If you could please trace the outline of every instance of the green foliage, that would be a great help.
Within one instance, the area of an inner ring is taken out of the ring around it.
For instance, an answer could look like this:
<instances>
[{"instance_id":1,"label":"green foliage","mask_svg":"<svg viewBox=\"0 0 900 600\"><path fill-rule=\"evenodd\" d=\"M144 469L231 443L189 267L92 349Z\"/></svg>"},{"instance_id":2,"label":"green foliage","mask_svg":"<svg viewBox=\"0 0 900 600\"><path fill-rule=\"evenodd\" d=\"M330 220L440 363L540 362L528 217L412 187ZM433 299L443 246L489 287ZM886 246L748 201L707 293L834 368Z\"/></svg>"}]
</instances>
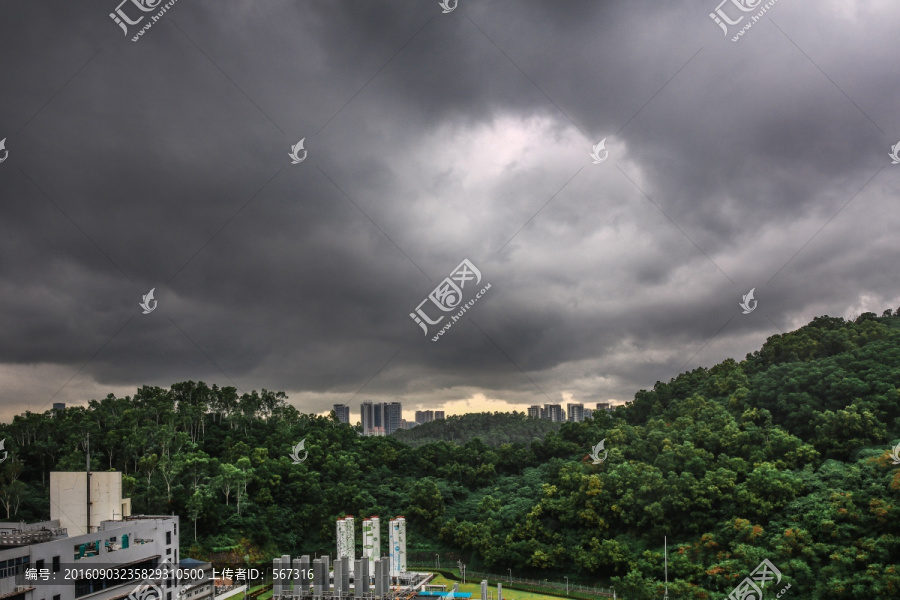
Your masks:
<instances>
[{"instance_id":1,"label":"green foliage","mask_svg":"<svg viewBox=\"0 0 900 600\"><path fill-rule=\"evenodd\" d=\"M662 596L662 537L669 537L669 596L687 598L723 597L765 558L779 567L794 599L900 597L900 469L892 465L887 452L900 438L900 318L867 313L852 322L822 316L796 331L774 337L743 361L727 360L709 369L699 368L636 394L632 405L581 423L555 424L514 414L474 414L437 421L387 437L365 438L331 418L298 413L282 394L265 390L238 395L235 389L184 381L167 389L145 386L126 399L112 396L58 412L19 415L0 432L10 456L0 467L0 507L11 521L48 519L48 472L83 469L87 433L92 447L92 468L120 470L135 513L180 514L190 525L181 528L182 544L198 556L261 560L283 553L328 552L333 549L336 519L346 514L408 517L410 552L457 552L471 568L541 579L551 577L614 586L623 598L656 598ZM290 460L290 449L304 438L309 455L300 465ZM606 438L607 460L593 465L589 449Z\"/></svg>"},{"instance_id":2,"label":"green foliage","mask_svg":"<svg viewBox=\"0 0 900 600\"><path fill-rule=\"evenodd\" d=\"M417 446L442 441L461 444L477 438L487 445L493 447L515 443L528 444L535 439L541 439L549 432L559 429L561 424L539 419L530 419L524 414L519 412L505 413L496 412L492 413L485 412L450 416L445 419L422 424L411 429L395 431L394 437L412 446Z\"/></svg>"}]
</instances>

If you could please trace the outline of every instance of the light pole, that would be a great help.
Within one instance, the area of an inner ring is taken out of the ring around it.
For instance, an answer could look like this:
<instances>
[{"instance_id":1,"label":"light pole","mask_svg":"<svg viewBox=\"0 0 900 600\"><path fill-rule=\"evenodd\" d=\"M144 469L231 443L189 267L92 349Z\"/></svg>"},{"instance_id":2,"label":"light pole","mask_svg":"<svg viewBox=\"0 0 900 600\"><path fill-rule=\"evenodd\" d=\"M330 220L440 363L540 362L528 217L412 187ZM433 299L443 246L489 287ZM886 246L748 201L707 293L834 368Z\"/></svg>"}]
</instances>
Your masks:
<instances>
[{"instance_id":1,"label":"light pole","mask_svg":"<svg viewBox=\"0 0 900 600\"><path fill-rule=\"evenodd\" d=\"M509 573L509 581L511 584L511 568L508 569Z\"/></svg>"},{"instance_id":2,"label":"light pole","mask_svg":"<svg viewBox=\"0 0 900 600\"><path fill-rule=\"evenodd\" d=\"M616 596L614 586L612 589L614 593L614 600L616 599Z\"/></svg>"},{"instance_id":3,"label":"light pole","mask_svg":"<svg viewBox=\"0 0 900 600\"><path fill-rule=\"evenodd\" d=\"M250 587L250 584L249 579L244 590L243 598L246 600L248 592ZM245 554L243 558L244 558L248 573L249 573L249 562L250 558L248 554Z\"/></svg>"},{"instance_id":4,"label":"light pole","mask_svg":"<svg viewBox=\"0 0 900 600\"><path fill-rule=\"evenodd\" d=\"M439 554L436 553L437 569L440 569Z\"/></svg>"},{"instance_id":5,"label":"light pole","mask_svg":"<svg viewBox=\"0 0 900 600\"><path fill-rule=\"evenodd\" d=\"M664 546L665 568L665 589L664 600L668 600L667 576L667 536L664 536Z\"/></svg>"},{"instance_id":6,"label":"light pole","mask_svg":"<svg viewBox=\"0 0 900 600\"><path fill-rule=\"evenodd\" d=\"M566 592L568 595L569 591L569 579L566 575L565 577L566 581Z\"/></svg>"}]
</instances>

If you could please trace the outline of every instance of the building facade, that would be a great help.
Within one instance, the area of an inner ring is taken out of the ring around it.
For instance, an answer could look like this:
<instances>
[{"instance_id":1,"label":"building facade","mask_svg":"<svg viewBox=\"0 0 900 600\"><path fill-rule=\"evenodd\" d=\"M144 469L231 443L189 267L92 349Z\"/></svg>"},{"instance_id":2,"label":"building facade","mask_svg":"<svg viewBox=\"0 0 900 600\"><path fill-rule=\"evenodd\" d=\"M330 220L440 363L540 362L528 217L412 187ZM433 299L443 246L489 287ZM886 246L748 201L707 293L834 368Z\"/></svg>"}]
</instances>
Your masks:
<instances>
[{"instance_id":1,"label":"building facade","mask_svg":"<svg viewBox=\"0 0 900 600\"><path fill-rule=\"evenodd\" d=\"M567 403L567 421L572 422L582 422L584 419L584 405L581 403Z\"/></svg>"},{"instance_id":2,"label":"building facade","mask_svg":"<svg viewBox=\"0 0 900 600\"><path fill-rule=\"evenodd\" d=\"M551 404L547 403L541 410L541 418L548 419L554 422L560 422L564 421L564 414L560 404Z\"/></svg>"},{"instance_id":3,"label":"building facade","mask_svg":"<svg viewBox=\"0 0 900 600\"><path fill-rule=\"evenodd\" d=\"M426 410L422 411L418 410L415 413L415 420L416 424L423 424L429 422L434 421L435 417L433 410Z\"/></svg>"},{"instance_id":4,"label":"building facade","mask_svg":"<svg viewBox=\"0 0 900 600\"><path fill-rule=\"evenodd\" d=\"M383 411L384 431L385 435L389 435L401 428L402 420L402 404L398 402L383 403Z\"/></svg>"},{"instance_id":5,"label":"building facade","mask_svg":"<svg viewBox=\"0 0 900 600\"><path fill-rule=\"evenodd\" d=\"M342 404L335 404L333 407L337 420L341 423L348 424L350 423L350 407L346 405Z\"/></svg>"},{"instance_id":6,"label":"building facade","mask_svg":"<svg viewBox=\"0 0 900 600\"><path fill-rule=\"evenodd\" d=\"M50 472L50 520L58 520L69 535L82 535L96 531L103 520L120 520L131 515L131 503L129 498L122 498L122 472ZM88 500L88 479L90 479L90 497Z\"/></svg>"}]
</instances>

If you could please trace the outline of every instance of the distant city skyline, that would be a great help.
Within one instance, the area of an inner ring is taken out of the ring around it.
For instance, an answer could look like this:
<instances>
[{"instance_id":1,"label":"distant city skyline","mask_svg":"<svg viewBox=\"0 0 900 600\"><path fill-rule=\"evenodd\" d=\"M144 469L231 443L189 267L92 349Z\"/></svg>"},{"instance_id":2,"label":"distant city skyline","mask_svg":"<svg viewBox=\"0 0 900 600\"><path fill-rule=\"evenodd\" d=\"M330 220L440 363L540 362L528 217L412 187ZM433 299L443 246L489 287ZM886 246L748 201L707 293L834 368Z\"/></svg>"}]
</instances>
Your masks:
<instances>
[{"instance_id":1,"label":"distant city skyline","mask_svg":"<svg viewBox=\"0 0 900 600\"><path fill-rule=\"evenodd\" d=\"M352 425L360 424L365 427L362 416L365 405L371 407L372 423L376 435L389 435L398 429L412 428L420 424L444 419L448 416L457 416L487 412L495 412L508 413L519 412L531 418L542 418L558 422L580 422L601 410L612 410L620 405L607 402L588 403L594 406L586 406L583 402L549 403L542 405L529 405L523 410L516 409L502 410L479 410L475 409L447 414L446 411L427 408L402 409L402 402L396 401L389 403L369 401L362 401L357 411L353 411L351 406L344 404L335 404L330 411L317 414L328 416L331 412L335 412L340 422ZM384 425L382 407L386 404L399 405L400 422L388 433ZM349 413L349 420L345 420L341 415ZM409 412L413 412L413 419L407 418ZM354 419L354 414L360 418Z\"/></svg>"}]
</instances>

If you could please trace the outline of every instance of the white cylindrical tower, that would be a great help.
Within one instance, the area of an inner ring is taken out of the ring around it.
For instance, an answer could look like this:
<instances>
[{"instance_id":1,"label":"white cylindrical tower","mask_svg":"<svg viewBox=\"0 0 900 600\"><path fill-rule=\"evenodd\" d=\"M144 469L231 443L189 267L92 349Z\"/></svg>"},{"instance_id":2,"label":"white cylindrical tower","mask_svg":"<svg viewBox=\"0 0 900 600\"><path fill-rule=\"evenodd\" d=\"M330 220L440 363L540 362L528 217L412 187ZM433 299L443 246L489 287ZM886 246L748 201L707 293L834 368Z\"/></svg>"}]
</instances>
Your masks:
<instances>
[{"instance_id":1,"label":"white cylindrical tower","mask_svg":"<svg viewBox=\"0 0 900 600\"><path fill-rule=\"evenodd\" d=\"M351 515L337 520L337 558L348 557L350 566L349 573L353 575L353 568L355 557L355 544L354 519Z\"/></svg>"},{"instance_id":2,"label":"white cylindrical tower","mask_svg":"<svg viewBox=\"0 0 900 600\"><path fill-rule=\"evenodd\" d=\"M380 520L378 516L374 516L363 521L363 552L369 563L370 573L374 573L374 564L375 560L380 559L380 551L381 547L380 536Z\"/></svg>"},{"instance_id":3,"label":"white cylindrical tower","mask_svg":"<svg viewBox=\"0 0 900 600\"><path fill-rule=\"evenodd\" d=\"M401 573L405 573L407 569L406 544L406 522L404 516L400 516L390 521L389 527L390 541L390 573L392 577L396 577Z\"/></svg>"},{"instance_id":4,"label":"white cylindrical tower","mask_svg":"<svg viewBox=\"0 0 900 600\"><path fill-rule=\"evenodd\" d=\"M345 531L345 545L347 549L349 561L349 572L351 576L354 575L354 565L356 553L355 550L355 518L351 515L347 515L344 520L347 523Z\"/></svg>"}]
</instances>

